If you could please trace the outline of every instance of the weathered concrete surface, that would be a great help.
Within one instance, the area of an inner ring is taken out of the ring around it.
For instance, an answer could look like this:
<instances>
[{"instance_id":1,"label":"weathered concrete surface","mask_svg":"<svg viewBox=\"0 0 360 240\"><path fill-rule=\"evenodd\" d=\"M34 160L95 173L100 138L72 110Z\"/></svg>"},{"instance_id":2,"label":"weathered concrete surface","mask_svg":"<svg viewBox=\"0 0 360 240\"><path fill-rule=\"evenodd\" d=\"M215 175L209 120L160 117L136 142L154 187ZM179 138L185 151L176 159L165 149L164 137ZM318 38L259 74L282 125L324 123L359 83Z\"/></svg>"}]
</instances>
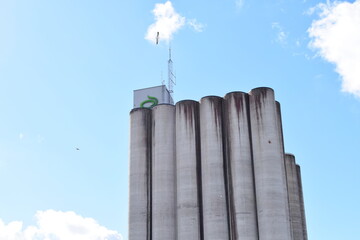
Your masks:
<instances>
[{"instance_id":1,"label":"weathered concrete surface","mask_svg":"<svg viewBox=\"0 0 360 240\"><path fill-rule=\"evenodd\" d=\"M289 218L287 190L285 172L284 159L280 133L278 126L278 120L276 114L276 107L273 89L267 88L257 88L250 91L250 112L252 139L255 180L259 233L260 240L291 240L291 234Z\"/></svg>"},{"instance_id":2,"label":"weathered concrete surface","mask_svg":"<svg viewBox=\"0 0 360 240\"><path fill-rule=\"evenodd\" d=\"M172 105L157 105L152 110L152 240L176 240L176 185L175 152L175 107Z\"/></svg>"},{"instance_id":3,"label":"weathered concrete surface","mask_svg":"<svg viewBox=\"0 0 360 240\"><path fill-rule=\"evenodd\" d=\"M282 154L283 162L283 171L282 169L283 174L283 178L287 179L285 161L285 152L284 141L282 124L281 107L280 103L277 101L275 101L276 107L276 113L277 125L280 138L281 154ZM289 218L288 220L290 225L291 239L294 239L292 228L292 225L290 217L289 195L289 193L288 180L287 182L286 180L286 189L287 203L288 203L286 206L287 210L289 213Z\"/></svg>"},{"instance_id":4,"label":"weathered concrete surface","mask_svg":"<svg viewBox=\"0 0 360 240\"><path fill-rule=\"evenodd\" d=\"M301 214L302 222L303 232L304 240L306 240L308 239L307 230L306 222L305 211L304 203L303 192L302 185L301 174L301 170L299 165L296 165L297 173L299 188L300 206L301 210Z\"/></svg>"},{"instance_id":5,"label":"weathered concrete surface","mask_svg":"<svg viewBox=\"0 0 360 240\"><path fill-rule=\"evenodd\" d=\"M223 139L222 122L222 98L218 97L203 97L200 102L200 116L201 148L202 185L203 195L203 210L204 232L204 239L209 240L229 240L229 228L227 204L226 182L225 175Z\"/></svg>"},{"instance_id":6,"label":"weathered concrete surface","mask_svg":"<svg viewBox=\"0 0 360 240\"><path fill-rule=\"evenodd\" d=\"M203 239L202 222L202 210L201 206L202 202L201 195L201 169L199 116L199 103L194 101L187 100L176 103L176 161L177 191L177 240L199 240Z\"/></svg>"},{"instance_id":7,"label":"weathered concrete surface","mask_svg":"<svg viewBox=\"0 0 360 240\"><path fill-rule=\"evenodd\" d=\"M151 201L151 184L150 186L151 171L151 110L147 109L133 109L130 114L130 154L129 165L130 163L129 190L129 240L151 240L151 209L150 205Z\"/></svg>"},{"instance_id":8,"label":"weathered concrete surface","mask_svg":"<svg viewBox=\"0 0 360 240\"><path fill-rule=\"evenodd\" d=\"M277 101L275 101L276 107L276 114L277 122L278 132L279 130L280 141L282 152L285 158L284 140L283 134L282 121L281 110L281 106L279 102Z\"/></svg>"},{"instance_id":9,"label":"weathered concrete surface","mask_svg":"<svg viewBox=\"0 0 360 240\"><path fill-rule=\"evenodd\" d=\"M230 215L232 216L232 231L233 239L240 240L258 240L257 215L256 208L255 189L253 165L249 115L248 103L249 99L248 94L241 92L234 92L226 95L225 97L224 106L225 112L224 117L227 143L226 144L229 165L228 169L230 190L229 191L231 207Z\"/></svg>"},{"instance_id":10,"label":"weathered concrete surface","mask_svg":"<svg viewBox=\"0 0 360 240\"><path fill-rule=\"evenodd\" d=\"M285 154L285 162L287 179L289 202L290 220L291 224L293 240L304 240L303 231L302 215L301 211L299 190L299 186L296 167L294 155L290 154Z\"/></svg>"}]
</instances>

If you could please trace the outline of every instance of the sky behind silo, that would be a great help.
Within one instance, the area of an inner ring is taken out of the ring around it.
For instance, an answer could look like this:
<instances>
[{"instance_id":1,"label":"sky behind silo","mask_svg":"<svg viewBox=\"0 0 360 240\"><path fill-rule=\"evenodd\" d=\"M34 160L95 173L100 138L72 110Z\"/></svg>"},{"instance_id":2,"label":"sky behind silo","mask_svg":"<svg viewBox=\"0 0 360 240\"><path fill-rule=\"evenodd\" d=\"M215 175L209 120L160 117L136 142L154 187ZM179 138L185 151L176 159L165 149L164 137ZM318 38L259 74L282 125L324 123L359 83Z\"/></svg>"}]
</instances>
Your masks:
<instances>
[{"instance_id":1,"label":"sky behind silo","mask_svg":"<svg viewBox=\"0 0 360 240\"><path fill-rule=\"evenodd\" d=\"M0 239L11 236L15 239L33 239L51 234L62 239L70 239L76 235L76 239L90 239L98 237L127 240L129 113L132 107L132 90L159 85L167 78L168 47L170 43L177 81L174 94L175 100L190 99L197 100L206 95L222 96L231 91L249 91L254 87L267 86L273 88L282 108L285 150L294 154L301 167L309 239L354 239L360 235L359 202L360 167L358 149L360 145L360 1L321 1L299 0L251 1L247 0L203 1L90 1L0 0ZM159 44L155 43L159 31Z\"/></svg>"}]
</instances>

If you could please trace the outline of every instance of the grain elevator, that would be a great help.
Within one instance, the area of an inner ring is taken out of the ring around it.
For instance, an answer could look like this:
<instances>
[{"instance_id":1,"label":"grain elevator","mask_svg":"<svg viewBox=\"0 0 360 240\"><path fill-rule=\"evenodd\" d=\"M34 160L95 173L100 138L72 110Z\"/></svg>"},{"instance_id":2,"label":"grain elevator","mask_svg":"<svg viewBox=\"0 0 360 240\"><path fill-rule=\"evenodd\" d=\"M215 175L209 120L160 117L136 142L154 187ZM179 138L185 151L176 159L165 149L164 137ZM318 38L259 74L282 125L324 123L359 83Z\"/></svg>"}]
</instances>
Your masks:
<instances>
[{"instance_id":1,"label":"grain elevator","mask_svg":"<svg viewBox=\"0 0 360 240\"><path fill-rule=\"evenodd\" d=\"M306 224L300 171L300 167L296 164L294 155L285 153L282 129L280 105L275 99L274 92L271 88L262 87L253 89L249 93L241 92L230 92L223 97L213 96L203 97L200 101L186 100L180 101L173 105L170 100L158 102L156 97L141 93L141 97L147 97L152 102L144 107L136 107L130 111L130 140L129 240L307 240ZM137 106L143 101L137 99Z\"/></svg>"}]
</instances>

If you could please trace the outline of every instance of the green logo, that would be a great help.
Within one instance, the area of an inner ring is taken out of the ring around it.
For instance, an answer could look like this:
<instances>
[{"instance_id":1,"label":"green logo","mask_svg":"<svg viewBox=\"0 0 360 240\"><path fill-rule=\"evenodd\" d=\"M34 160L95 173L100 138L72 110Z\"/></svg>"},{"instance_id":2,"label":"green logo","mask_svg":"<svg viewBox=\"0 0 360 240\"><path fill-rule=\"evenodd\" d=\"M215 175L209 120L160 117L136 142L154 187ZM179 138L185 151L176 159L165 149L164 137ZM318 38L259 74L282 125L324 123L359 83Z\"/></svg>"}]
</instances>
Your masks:
<instances>
[{"instance_id":1,"label":"green logo","mask_svg":"<svg viewBox=\"0 0 360 240\"><path fill-rule=\"evenodd\" d=\"M142 102L141 101L140 107L143 108L151 108L157 105L158 103L158 99L154 97L150 96L148 96L148 100L146 100ZM150 104L152 105L149 105ZM146 105L148 106L145 106Z\"/></svg>"}]
</instances>

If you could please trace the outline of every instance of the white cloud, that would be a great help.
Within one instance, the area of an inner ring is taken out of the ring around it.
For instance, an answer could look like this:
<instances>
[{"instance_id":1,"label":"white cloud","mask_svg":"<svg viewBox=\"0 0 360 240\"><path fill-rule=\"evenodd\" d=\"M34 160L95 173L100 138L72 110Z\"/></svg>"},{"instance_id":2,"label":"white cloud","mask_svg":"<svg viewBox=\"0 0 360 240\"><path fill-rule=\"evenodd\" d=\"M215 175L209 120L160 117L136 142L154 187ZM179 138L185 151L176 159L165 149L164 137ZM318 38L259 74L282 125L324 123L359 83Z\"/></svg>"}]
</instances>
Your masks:
<instances>
[{"instance_id":1,"label":"white cloud","mask_svg":"<svg viewBox=\"0 0 360 240\"><path fill-rule=\"evenodd\" d=\"M318 6L314 6L316 7L312 7L306 10L303 14L305 15L309 15L309 16L315 13L318 8Z\"/></svg>"},{"instance_id":2,"label":"white cloud","mask_svg":"<svg viewBox=\"0 0 360 240\"><path fill-rule=\"evenodd\" d=\"M176 32L182 27L184 26L185 22L185 17L183 17L175 11L170 1L165 2L167 3L161 4L156 4L154 9L152 11L155 17L155 23L149 26L146 34L145 39L146 39L154 43L156 43L157 32L159 32L159 41L168 41L172 39L172 35Z\"/></svg>"},{"instance_id":3,"label":"white cloud","mask_svg":"<svg viewBox=\"0 0 360 240\"><path fill-rule=\"evenodd\" d=\"M24 134L22 133L19 134L19 139L22 140L24 138Z\"/></svg>"},{"instance_id":4,"label":"white cloud","mask_svg":"<svg viewBox=\"0 0 360 240\"><path fill-rule=\"evenodd\" d=\"M23 230L23 222L15 221L5 224L0 218L0 240L122 240L122 236L115 231L110 230L100 225L92 218L85 218L73 212L65 212L50 210L45 211L38 211L35 216L37 222L37 226L29 226Z\"/></svg>"},{"instance_id":5,"label":"white cloud","mask_svg":"<svg viewBox=\"0 0 360 240\"><path fill-rule=\"evenodd\" d=\"M308 34L311 39L309 46L317 51L319 55L329 62L334 63L336 67L336 72L338 72L342 79L342 91L350 93L360 98L360 14L360 0L356 0L354 3L344 2L339 2L337 1L318 4L315 9L311 9L310 14L318 10L319 19L313 21L311 26L308 30Z\"/></svg>"},{"instance_id":6,"label":"white cloud","mask_svg":"<svg viewBox=\"0 0 360 240\"><path fill-rule=\"evenodd\" d=\"M151 24L148 28L145 37L145 39L153 43L157 43L157 34L159 31L159 36L158 40L168 42L172 39L174 34L183 27L187 24L197 32L202 32L206 26L204 24L200 23L195 19L187 19L176 12L171 2L168 1L163 4L159 3L155 4L155 8L152 11L154 15L155 19L155 23Z\"/></svg>"},{"instance_id":7,"label":"white cloud","mask_svg":"<svg viewBox=\"0 0 360 240\"><path fill-rule=\"evenodd\" d=\"M272 29L275 29L277 33L276 40L276 41L282 45L285 45L287 42L288 35L287 34L283 29L284 28L280 25L281 24L277 22L273 22L272 25Z\"/></svg>"},{"instance_id":8,"label":"white cloud","mask_svg":"<svg viewBox=\"0 0 360 240\"><path fill-rule=\"evenodd\" d=\"M200 23L195 19L189 19L187 22L187 24L191 27L197 32L202 32L204 30L205 26L204 24Z\"/></svg>"},{"instance_id":9,"label":"white cloud","mask_svg":"<svg viewBox=\"0 0 360 240\"><path fill-rule=\"evenodd\" d=\"M22 236L21 230L22 228L22 223L17 221L15 221L11 222L7 225L6 226L0 218L0 239L3 240L20 240L24 239Z\"/></svg>"}]
</instances>

